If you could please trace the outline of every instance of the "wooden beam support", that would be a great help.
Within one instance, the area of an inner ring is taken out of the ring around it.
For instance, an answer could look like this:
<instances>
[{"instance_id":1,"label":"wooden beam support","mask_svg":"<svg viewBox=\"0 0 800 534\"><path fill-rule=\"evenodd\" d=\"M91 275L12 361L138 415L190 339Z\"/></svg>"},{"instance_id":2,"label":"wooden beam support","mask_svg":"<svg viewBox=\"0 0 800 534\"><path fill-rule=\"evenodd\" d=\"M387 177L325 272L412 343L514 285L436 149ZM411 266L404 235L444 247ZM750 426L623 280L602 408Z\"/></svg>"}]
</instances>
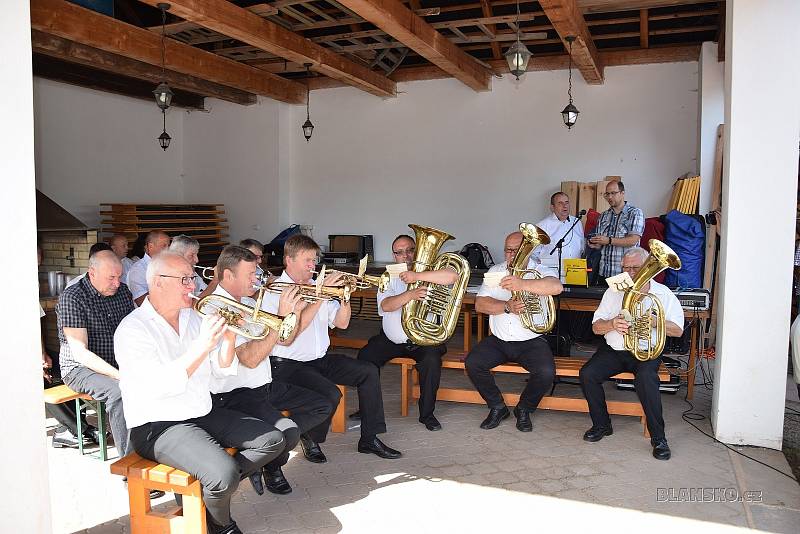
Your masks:
<instances>
[{"instance_id":1,"label":"wooden beam support","mask_svg":"<svg viewBox=\"0 0 800 534\"><path fill-rule=\"evenodd\" d=\"M430 25L397 0L338 0L338 2L387 33L438 67L476 91L488 91L490 87L490 72L467 53L460 49Z\"/></svg>"},{"instance_id":2,"label":"wooden beam support","mask_svg":"<svg viewBox=\"0 0 800 534\"><path fill-rule=\"evenodd\" d=\"M162 76L162 70L158 67L71 41L33 29L31 35L33 52L72 63L153 83L153 88L165 77L167 82L173 90L178 89L205 96L209 96L241 105L248 105L256 103L256 95L183 74L167 70Z\"/></svg>"},{"instance_id":3,"label":"wooden beam support","mask_svg":"<svg viewBox=\"0 0 800 534\"><path fill-rule=\"evenodd\" d=\"M481 7L484 17L492 17L493 15L491 4L491 0L480 0ZM491 45L492 51L493 59L502 59L502 54L499 43L493 41ZM492 24L486 26L492 35L496 35L496 25Z\"/></svg>"},{"instance_id":4,"label":"wooden beam support","mask_svg":"<svg viewBox=\"0 0 800 534\"><path fill-rule=\"evenodd\" d=\"M171 0L170 12L184 19L300 64L311 63L314 71L339 80L375 95L383 97L392 97L396 96L395 83L384 76L308 40L301 36L259 16L226 0ZM156 6L161 0L141 0L148 5Z\"/></svg>"},{"instance_id":5,"label":"wooden beam support","mask_svg":"<svg viewBox=\"0 0 800 534\"><path fill-rule=\"evenodd\" d=\"M664 7L671 7L708 2L710 0L577 0L578 8L585 13L593 13L635 10Z\"/></svg>"},{"instance_id":6,"label":"wooden beam support","mask_svg":"<svg viewBox=\"0 0 800 534\"><path fill-rule=\"evenodd\" d=\"M161 63L161 41L159 36L145 29L132 26L62 0L30 0L31 28L42 32L159 67ZM166 39L166 69L292 104L304 104L307 90L304 85L172 40Z\"/></svg>"},{"instance_id":7,"label":"wooden beam support","mask_svg":"<svg viewBox=\"0 0 800 534\"><path fill-rule=\"evenodd\" d=\"M570 50L569 45L565 38L569 36L574 36L575 40L572 44L572 56L573 62L588 84L603 84L603 67L587 25L581 13L575 0L540 0L539 3L541 7L564 43L565 49Z\"/></svg>"},{"instance_id":8,"label":"wooden beam support","mask_svg":"<svg viewBox=\"0 0 800 534\"><path fill-rule=\"evenodd\" d=\"M640 48L649 48L649 9L641 9L640 12Z\"/></svg>"}]
</instances>

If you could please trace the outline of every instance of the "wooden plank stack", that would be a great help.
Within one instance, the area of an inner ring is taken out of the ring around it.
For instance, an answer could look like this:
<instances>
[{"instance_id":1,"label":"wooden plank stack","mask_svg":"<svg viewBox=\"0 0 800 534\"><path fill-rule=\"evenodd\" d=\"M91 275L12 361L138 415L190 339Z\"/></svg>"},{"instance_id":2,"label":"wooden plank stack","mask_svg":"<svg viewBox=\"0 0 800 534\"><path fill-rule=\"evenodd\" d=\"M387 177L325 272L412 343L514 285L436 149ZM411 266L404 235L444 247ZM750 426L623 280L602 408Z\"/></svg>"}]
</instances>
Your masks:
<instances>
[{"instance_id":1,"label":"wooden plank stack","mask_svg":"<svg viewBox=\"0 0 800 534\"><path fill-rule=\"evenodd\" d=\"M567 194L570 198L570 212L574 217L581 210L586 210L587 212L591 209L602 212L608 209L609 205L604 197L605 189L608 183L621 180L621 176L606 176L602 181L591 182L565 181L561 182L561 191Z\"/></svg>"},{"instance_id":2,"label":"wooden plank stack","mask_svg":"<svg viewBox=\"0 0 800 534\"><path fill-rule=\"evenodd\" d=\"M699 205L700 181L700 176L693 176L688 174L677 179L674 185L667 212L675 209L686 214L697 214Z\"/></svg>"},{"instance_id":3,"label":"wooden plank stack","mask_svg":"<svg viewBox=\"0 0 800 534\"><path fill-rule=\"evenodd\" d=\"M162 230L173 236L183 234L193 237L200 242L199 265L213 265L223 247L228 244L228 226L223 204L143 204L105 203L100 205L101 224L103 232L110 235L118 233L126 236L131 246L139 235L154 230Z\"/></svg>"}]
</instances>

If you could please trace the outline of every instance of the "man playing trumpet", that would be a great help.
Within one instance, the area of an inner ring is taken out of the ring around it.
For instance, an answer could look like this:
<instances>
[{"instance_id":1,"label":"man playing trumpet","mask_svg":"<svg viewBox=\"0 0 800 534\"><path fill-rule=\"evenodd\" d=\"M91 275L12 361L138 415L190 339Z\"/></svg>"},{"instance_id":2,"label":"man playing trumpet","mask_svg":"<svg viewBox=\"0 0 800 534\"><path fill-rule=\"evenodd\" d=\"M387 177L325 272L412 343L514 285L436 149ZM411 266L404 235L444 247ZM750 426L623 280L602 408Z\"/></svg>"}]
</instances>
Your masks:
<instances>
[{"instance_id":1,"label":"man playing trumpet","mask_svg":"<svg viewBox=\"0 0 800 534\"><path fill-rule=\"evenodd\" d=\"M554 271L539 264L535 267L542 277L538 279L525 279L510 275L503 277L498 287L489 287L485 281L476 297L475 309L480 313L488 314L491 334L474 347L466 357L465 363L467 374L490 409L488 416L479 426L484 429L494 429L510 414L490 369L509 361L517 363L525 368L531 375L514 411L517 430L530 433L533 425L530 416L552 384L555 376L555 366L552 351L543 336L524 327L518 315L526 309L523 301L512 298L512 291L524 291L543 296L560 294L563 288ZM505 262L492 267L489 272L507 272L509 266L523 242L523 233L513 232L507 236L504 246Z\"/></svg>"},{"instance_id":2,"label":"man playing trumpet","mask_svg":"<svg viewBox=\"0 0 800 534\"><path fill-rule=\"evenodd\" d=\"M407 356L415 359L420 378L419 420L429 431L436 431L442 428L434 413L436 397L441 377L441 360L447 349L444 344L432 346L419 346L410 341L402 326L402 310L404 305L413 300L423 300L426 296L427 291L425 287L407 290L407 285L417 281L421 281L444 285L454 284L458 279L458 274L451 269L417 272L412 271L416 248L414 240L406 235L400 235L392 242L392 252L396 262L406 264L409 270L401 273L398 278L392 277L386 290L377 294L378 313L382 318L382 329L380 333L369 340L368 344L359 351L358 359L370 362L380 368L394 357Z\"/></svg>"}]
</instances>

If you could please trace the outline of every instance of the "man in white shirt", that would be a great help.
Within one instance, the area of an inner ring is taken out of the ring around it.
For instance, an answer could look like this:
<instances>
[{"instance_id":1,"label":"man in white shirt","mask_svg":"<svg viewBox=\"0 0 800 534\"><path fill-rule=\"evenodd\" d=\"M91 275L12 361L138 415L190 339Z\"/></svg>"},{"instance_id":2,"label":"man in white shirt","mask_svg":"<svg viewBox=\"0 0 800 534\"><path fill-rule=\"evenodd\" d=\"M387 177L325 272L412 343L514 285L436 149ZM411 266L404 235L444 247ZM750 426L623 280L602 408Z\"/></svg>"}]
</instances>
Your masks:
<instances>
[{"instance_id":1,"label":"man in white shirt","mask_svg":"<svg viewBox=\"0 0 800 534\"><path fill-rule=\"evenodd\" d=\"M123 267L122 279L123 281L127 280L127 275L135 261L132 259L127 257L129 250L129 245L126 236L119 234L114 234L109 241L109 244L111 248L120 260Z\"/></svg>"},{"instance_id":2,"label":"man in white shirt","mask_svg":"<svg viewBox=\"0 0 800 534\"><path fill-rule=\"evenodd\" d=\"M524 432L532 431L531 415L555 379L555 366L552 352L544 337L524 327L518 315L525 307L523 301L512 298L512 291L525 291L543 296L560 294L563 288L555 273L540 264L534 268L543 276L539 279L525 279L509 275L504 277L498 287L489 287L484 283L477 294L475 306L477 312L490 315L491 334L474 347L466 357L465 366L469 377L490 409L488 416L479 426L484 429L494 429L510 414L490 369L509 361L517 363L529 371L530 377L514 411L517 430ZM514 258L523 241L523 236L519 231L507 235L504 246L505 262L492 267L488 272L507 272L509 262Z\"/></svg>"},{"instance_id":3,"label":"man in white shirt","mask_svg":"<svg viewBox=\"0 0 800 534\"><path fill-rule=\"evenodd\" d=\"M130 269L127 277L125 281L132 294L135 304L139 307L148 293L148 287L146 277L146 271L151 259L169 247L170 241L169 235L162 231L158 230L153 230L147 234L145 241L145 253L142 259L136 262Z\"/></svg>"},{"instance_id":4,"label":"man in white shirt","mask_svg":"<svg viewBox=\"0 0 800 534\"><path fill-rule=\"evenodd\" d=\"M453 285L458 279L458 274L450 269L417 273L412 271L416 247L414 240L406 235L400 235L392 242L392 252L396 262L407 264L409 270L400 274L399 278L392 278L386 291L377 293L378 314L382 317L382 329L380 333L369 340L368 344L359 351L358 359L370 362L380 368L393 358L400 356L407 356L416 360L416 367L420 376L419 420L430 431L441 431L441 425L434 415L435 403L441 375L441 360L447 349L444 344L433 346L419 346L410 342L402 326L402 310L404 305L413 300L423 300L427 292L425 287L407 291L407 284L422 281L445 285Z\"/></svg>"},{"instance_id":5,"label":"man in white shirt","mask_svg":"<svg viewBox=\"0 0 800 534\"><path fill-rule=\"evenodd\" d=\"M200 245L197 240L186 235L181 234L172 238L168 250L181 256L194 267L199 262L198 254ZM199 274L195 273L195 289L192 291L195 296L199 295L205 290L208 285Z\"/></svg>"},{"instance_id":6,"label":"man in white shirt","mask_svg":"<svg viewBox=\"0 0 800 534\"><path fill-rule=\"evenodd\" d=\"M271 330L264 339L258 340L237 336L235 353L239 362L238 372L235 376L212 378L211 387L213 406L239 411L262 420L283 433L285 445L280 455L264 466L263 475L268 491L277 494L289 494L292 490L281 469L289 459L289 452L298 444L300 432L309 430L326 420L334 409L321 395L298 386L272 381L269 356L278 339L277 331ZM256 273L256 258L248 249L230 244L222 250L216 265L218 283L213 294L240 302L253 308L257 303L249 297L257 280ZM281 293L277 314L284 317L291 313L300 301L296 287ZM257 493L264 494L261 471L250 476ZM282 410L289 410L291 419L284 416ZM292 337L285 342L291 343Z\"/></svg>"},{"instance_id":7,"label":"man in white shirt","mask_svg":"<svg viewBox=\"0 0 800 534\"><path fill-rule=\"evenodd\" d=\"M556 244L560 239L564 238L561 257L563 259L581 258L584 246L584 234L583 225L579 222L573 226L576 221L575 217L570 217L570 199L564 192L557 192L551 196L550 203L551 214L537 223L537 226L546 232L550 238L550 244L539 247L531 255L536 261L560 273L563 283L565 272L562 265L559 271L559 255L558 250L554 250Z\"/></svg>"},{"instance_id":8,"label":"man in white shirt","mask_svg":"<svg viewBox=\"0 0 800 534\"><path fill-rule=\"evenodd\" d=\"M336 384L357 387L362 417L361 436L358 445L358 452L375 454L383 458L399 458L401 453L385 445L376 435L386 431L381 388L378 370L374 365L338 354L326 354L330 341L328 328L348 328L351 312L350 302L340 304L331 300L319 300L306 306L300 313L300 331L289 346L275 345L271 359L273 376L276 380L307 388L324 396L332 406L337 406L341 395ZM278 282L305 284L313 283L312 278L316 265L319 246L310 237L296 233L286 241L284 255L285 269ZM330 423L330 417L300 437L304 454L309 461L320 463L327 461L318 444L325 441ZM272 313L277 313L279 296L272 294L265 297L262 308ZM341 275L335 274L325 279L325 285L335 286L341 279Z\"/></svg>"},{"instance_id":9,"label":"man in white shirt","mask_svg":"<svg viewBox=\"0 0 800 534\"><path fill-rule=\"evenodd\" d=\"M255 255L257 260L257 264L256 273L259 278L264 274L263 264L264 246L260 241L252 238L247 238L240 241L239 245L247 249Z\"/></svg>"},{"instance_id":10,"label":"man in white shirt","mask_svg":"<svg viewBox=\"0 0 800 534\"><path fill-rule=\"evenodd\" d=\"M584 435L584 441L595 442L613 433L605 399L603 384L609 377L622 372L635 373L635 389L644 410L653 448L653 457L662 460L669 460L671 453L665 435L659 384L658 370L661 363L661 358L641 362L624 348L624 337L630 325L621 314L624 293L607 289L598 308L594 314L592 328L595 334L604 336L605 342L580 371L580 382L589 406L592 426ZM652 280L642 288L642 293L651 293L660 301L664 309L665 328L667 336L678 337L682 335L684 315L678 299L666 286ZM634 278L648 257L647 250L633 246L622 257L622 269Z\"/></svg>"},{"instance_id":11,"label":"man in white shirt","mask_svg":"<svg viewBox=\"0 0 800 534\"><path fill-rule=\"evenodd\" d=\"M203 498L209 517L209 532L234 534L241 533L230 515L230 501L242 477L258 471L284 449L283 435L267 423L233 410L213 407L209 387L212 376L237 373L238 365L234 351L235 337L219 316L208 316L201 320L192 307L191 293L194 277L193 267L180 256L167 252L151 260L146 273L149 290L149 297L119 325L114 337L120 368L120 383L126 416L131 428L130 439L135 451L142 456L187 472L199 480L203 489ZM233 457L227 454L224 447L235 447L238 451Z\"/></svg>"}]
</instances>

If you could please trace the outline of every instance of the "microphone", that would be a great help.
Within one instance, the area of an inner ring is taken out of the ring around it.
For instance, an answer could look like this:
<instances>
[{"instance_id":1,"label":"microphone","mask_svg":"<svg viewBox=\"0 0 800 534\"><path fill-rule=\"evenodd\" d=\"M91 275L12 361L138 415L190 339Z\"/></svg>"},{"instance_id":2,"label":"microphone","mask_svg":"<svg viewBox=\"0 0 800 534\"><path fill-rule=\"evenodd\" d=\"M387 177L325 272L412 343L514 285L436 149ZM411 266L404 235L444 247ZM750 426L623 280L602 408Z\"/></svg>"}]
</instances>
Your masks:
<instances>
[{"instance_id":1,"label":"microphone","mask_svg":"<svg viewBox=\"0 0 800 534\"><path fill-rule=\"evenodd\" d=\"M579 219L583 216L586 215L587 211L584 209L585 210L581 210L577 216Z\"/></svg>"}]
</instances>

